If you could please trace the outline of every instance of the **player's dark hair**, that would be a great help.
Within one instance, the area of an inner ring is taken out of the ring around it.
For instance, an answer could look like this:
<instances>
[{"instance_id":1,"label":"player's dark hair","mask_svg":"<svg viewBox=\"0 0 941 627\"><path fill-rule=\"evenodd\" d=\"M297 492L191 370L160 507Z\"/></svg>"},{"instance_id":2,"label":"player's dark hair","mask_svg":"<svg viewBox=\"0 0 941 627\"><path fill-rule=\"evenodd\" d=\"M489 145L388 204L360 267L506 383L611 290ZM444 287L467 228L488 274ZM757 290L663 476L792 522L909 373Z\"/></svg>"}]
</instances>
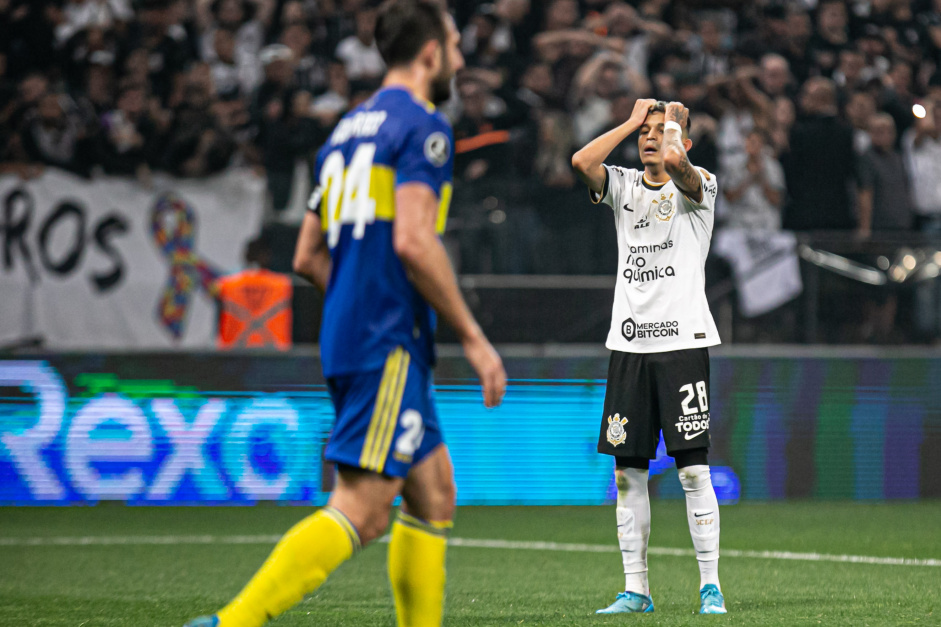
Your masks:
<instances>
[{"instance_id":1,"label":"player's dark hair","mask_svg":"<svg viewBox=\"0 0 941 627\"><path fill-rule=\"evenodd\" d=\"M403 66L414 60L424 45L431 40L437 40L444 46L447 35L443 8L439 3L432 0L388 0L380 6L375 29L375 38L378 49L387 67Z\"/></svg>"},{"instance_id":2,"label":"player's dark hair","mask_svg":"<svg viewBox=\"0 0 941 627\"><path fill-rule=\"evenodd\" d=\"M659 112L665 115L667 104L665 101L658 101L650 107L649 112ZM686 122L686 127L685 131L688 136L690 128L691 123L691 119L692 115L688 115Z\"/></svg>"}]
</instances>

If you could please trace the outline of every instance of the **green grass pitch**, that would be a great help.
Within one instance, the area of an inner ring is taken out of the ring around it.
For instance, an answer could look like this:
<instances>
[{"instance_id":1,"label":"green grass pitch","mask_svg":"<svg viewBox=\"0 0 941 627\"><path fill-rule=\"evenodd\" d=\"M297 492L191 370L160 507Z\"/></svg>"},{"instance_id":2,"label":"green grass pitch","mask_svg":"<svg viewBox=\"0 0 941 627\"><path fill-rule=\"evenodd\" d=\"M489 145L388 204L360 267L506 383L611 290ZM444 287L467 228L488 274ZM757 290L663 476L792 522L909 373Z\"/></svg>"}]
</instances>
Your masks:
<instances>
[{"instance_id":1,"label":"green grass pitch","mask_svg":"<svg viewBox=\"0 0 941 627\"><path fill-rule=\"evenodd\" d=\"M941 625L941 567L934 565L897 565L786 560L729 555L720 560L720 573L730 614L723 616L698 616L698 571L693 556L650 555L650 579L657 612L647 615L593 616L594 610L610 603L623 584L615 537L613 506L603 507L468 507L459 510L454 537L611 545L611 552L533 550L455 547L449 550L446 626L589 626L637 624L650 625ZM118 536L191 536L208 534L218 538L247 535L279 535L311 509L270 506L238 508L150 508L107 505L89 508L0 508L0 625L76 626L179 626L190 617L218 608L240 589L271 549L271 544L174 543L161 545L133 542L125 545L27 544L25 539ZM731 551L785 551L941 560L941 502L879 504L802 502L727 506L721 509L722 548ZM393 605L385 574L385 546L377 543L345 565L320 589L273 624L280 626L394 627ZM691 548L682 501L654 501L651 547Z\"/></svg>"}]
</instances>

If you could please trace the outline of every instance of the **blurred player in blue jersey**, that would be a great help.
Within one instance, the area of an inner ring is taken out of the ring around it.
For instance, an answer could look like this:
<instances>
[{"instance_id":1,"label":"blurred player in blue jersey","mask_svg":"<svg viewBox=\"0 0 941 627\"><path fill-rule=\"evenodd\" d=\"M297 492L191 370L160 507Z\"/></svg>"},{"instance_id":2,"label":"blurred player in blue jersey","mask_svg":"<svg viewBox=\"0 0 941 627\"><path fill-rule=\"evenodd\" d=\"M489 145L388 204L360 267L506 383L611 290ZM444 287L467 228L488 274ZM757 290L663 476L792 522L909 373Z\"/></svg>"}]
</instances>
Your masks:
<instances>
[{"instance_id":1,"label":"blurred player in blue jersey","mask_svg":"<svg viewBox=\"0 0 941 627\"><path fill-rule=\"evenodd\" d=\"M303 222L295 256L295 271L326 292L320 341L323 369L336 410L336 423L326 450L326 459L338 465L338 483L326 507L298 523L283 537L259 571L235 599L215 615L192 620L187 627L256 627L285 611L319 586L336 567L387 530L394 499L401 494L403 502L392 529L387 563L400 627L437 627L442 625L446 538L456 506L452 464L440 430L432 395L435 311L451 325L461 339L467 359L480 377L486 407L500 404L507 380L501 361L464 302L439 234L443 231L451 195L453 143L450 125L433 105L449 98L451 78L463 65L456 26L443 8L430 0L389 0L380 7L375 39L388 69L381 90L341 120L317 157L311 209Z\"/></svg>"}]
</instances>

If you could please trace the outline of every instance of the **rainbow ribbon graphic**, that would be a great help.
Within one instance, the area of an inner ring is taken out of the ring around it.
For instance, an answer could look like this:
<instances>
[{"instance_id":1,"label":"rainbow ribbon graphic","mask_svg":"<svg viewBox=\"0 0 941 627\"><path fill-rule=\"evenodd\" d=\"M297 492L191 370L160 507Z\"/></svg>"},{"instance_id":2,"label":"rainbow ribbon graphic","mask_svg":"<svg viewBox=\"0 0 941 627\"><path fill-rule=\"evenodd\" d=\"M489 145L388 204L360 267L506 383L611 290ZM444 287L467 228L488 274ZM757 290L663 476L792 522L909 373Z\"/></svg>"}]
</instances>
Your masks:
<instances>
[{"instance_id":1,"label":"rainbow ribbon graphic","mask_svg":"<svg viewBox=\"0 0 941 627\"><path fill-rule=\"evenodd\" d=\"M157 314L160 321L170 332L176 341L183 335L186 315L193 293L200 288L213 295L216 289L214 283L220 274L194 251L196 213L189 204L173 192L167 192L159 196L151 212L151 228L154 239L161 251L170 263L170 275L158 303Z\"/></svg>"}]
</instances>

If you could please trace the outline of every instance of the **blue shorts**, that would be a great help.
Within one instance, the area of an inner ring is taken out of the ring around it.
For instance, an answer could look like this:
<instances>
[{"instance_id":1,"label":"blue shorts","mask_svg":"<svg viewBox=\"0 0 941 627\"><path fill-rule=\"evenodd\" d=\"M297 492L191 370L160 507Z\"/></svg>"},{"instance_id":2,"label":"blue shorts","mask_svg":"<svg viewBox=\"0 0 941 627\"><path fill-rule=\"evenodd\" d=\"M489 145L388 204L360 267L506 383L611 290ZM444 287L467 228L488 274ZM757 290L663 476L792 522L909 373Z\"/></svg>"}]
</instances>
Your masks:
<instances>
[{"instance_id":1,"label":"blue shorts","mask_svg":"<svg viewBox=\"0 0 941 627\"><path fill-rule=\"evenodd\" d=\"M434 403L431 371L412 361L408 352L400 346L390 353L382 370L328 378L328 386L336 411L336 422L325 451L325 459L334 463L355 467L389 476L405 478L412 466L420 461L443 442Z\"/></svg>"}]
</instances>

